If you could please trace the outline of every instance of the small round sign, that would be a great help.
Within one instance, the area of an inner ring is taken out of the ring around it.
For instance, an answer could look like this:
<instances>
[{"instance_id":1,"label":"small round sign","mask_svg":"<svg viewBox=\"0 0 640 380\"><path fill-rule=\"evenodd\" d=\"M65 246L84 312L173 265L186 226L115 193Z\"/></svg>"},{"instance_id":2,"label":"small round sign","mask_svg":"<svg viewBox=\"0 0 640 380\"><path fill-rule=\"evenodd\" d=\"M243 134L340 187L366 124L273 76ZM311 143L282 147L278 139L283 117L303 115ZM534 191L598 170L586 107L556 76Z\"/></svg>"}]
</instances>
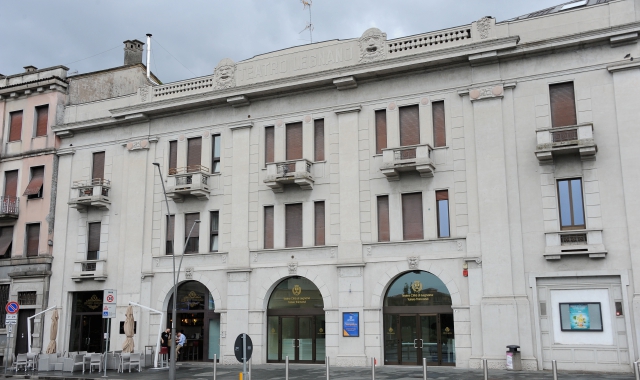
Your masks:
<instances>
[{"instance_id":1,"label":"small round sign","mask_svg":"<svg viewBox=\"0 0 640 380\"><path fill-rule=\"evenodd\" d=\"M246 362L250 359L252 355L253 347L252 341L248 334L239 334L235 341L234 348L234 353L237 359L241 363L243 363L243 335L247 336L246 337Z\"/></svg>"},{"instance_id":2,"label":"small round sign","mask_svg":"<svg viewBox=\"0 0 640 380\"><path fill-rule=\"evenodd\" d=\"M9 301L11 302L8 302L5 308L6 312L9 314L16 314L19 310L20 307L18 303L14 301Z\"/></svg>"},{"instance_id":3,"label":"small round sign","mask_svg":"<svg viewBox=\"0 0 640 380\"><path fill-rule=\"evenodd\" d=\"M114 302L114 298L115 298L112 294L108 294L110 295L107 295L106 300L107 303L112 303Z\"/></svg>"}]
</instances>

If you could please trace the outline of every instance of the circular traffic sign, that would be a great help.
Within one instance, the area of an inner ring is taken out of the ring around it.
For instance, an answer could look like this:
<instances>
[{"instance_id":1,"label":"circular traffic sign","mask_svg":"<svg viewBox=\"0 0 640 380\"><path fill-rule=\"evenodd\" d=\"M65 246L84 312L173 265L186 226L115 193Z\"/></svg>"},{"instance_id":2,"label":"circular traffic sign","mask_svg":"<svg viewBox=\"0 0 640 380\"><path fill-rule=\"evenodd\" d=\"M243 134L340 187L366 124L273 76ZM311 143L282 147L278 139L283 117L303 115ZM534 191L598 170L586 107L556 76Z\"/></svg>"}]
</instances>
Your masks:
<instances>
[{"instance_id":1,"label":"circular traffic sign","mask_svg":"<svg viewBox=\"0 0 640 380\"><path fill-rule=\"evenodd\" d=\"M9 301L11 302L8 302L5 308L8 314L16 314L19 310L20 307L18 303L14 301Z\"/></svg>"},{"instance_id":2,"label":"circular traffic sign","mask_svg":"<svg viewBox=\"0 0 640 380\"><path fill-rule=\"evenodd\" d=\"M246 362L250 359L252 355L253 347L252 341L248 334L239 334L235 341L234 348L234 353L237 359L241 363L243 363L243 335L246 336Z\"/></svg>"},{"instance_id":3,"label":"circular traffic sign","mask_svg":"<svg viewBox=\"0 0 640 380\"><path fill-rule=\"evenodd\" d=\"M112 303L114 302L114 298L115 298L112 294L108 294L110 295L107 295L106 300L107 303Z\"/></svg>"}]
</instances>

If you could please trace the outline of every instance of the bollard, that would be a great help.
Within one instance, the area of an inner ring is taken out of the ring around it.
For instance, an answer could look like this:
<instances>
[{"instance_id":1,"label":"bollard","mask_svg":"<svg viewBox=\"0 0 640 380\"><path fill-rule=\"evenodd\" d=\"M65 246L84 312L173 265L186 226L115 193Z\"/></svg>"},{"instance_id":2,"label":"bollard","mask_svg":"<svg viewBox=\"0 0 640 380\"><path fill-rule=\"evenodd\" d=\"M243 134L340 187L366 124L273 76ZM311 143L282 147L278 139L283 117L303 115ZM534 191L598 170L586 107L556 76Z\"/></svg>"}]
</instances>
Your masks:
<instances>
[{"instance_id":1,"label":"bollard","mask_svg":"<svg viewBox=\"0 0 640 380\"><path fill-rule=\"evenodd\" d=\"M552 360L552 366L553 380L558 380L557 369L557 364L556 360Z\"/></svg>"},{"instance_id":2,"label":"bollard","mask_svg":"<svg viewBox=\"0 0 640 380\"><path fill-rule=\"evenodd\" d=\"M285 359L285 380L289 380L289 356L286 356Z\"/></svg>"},{"instance_id":3,"label":"bollard","mask_svg":"<svg viewBox=\"0 0 640 380\"><path fill-rule=\"evenodd\" d=\"M217 354L214 354L213 363L213 380L216 380L217 372Z\"/></svg>"},{"instance_id":4,"label":"bollard","mask_svg":"<svg viewBox=\"0 0 640 380\"><path fill-rule=\"evenodd\" d=\"M640 375L639 362L634 362L634 370L635 378L636 380L640 380Z\"/></svg>"},{"instance_id":5,"label":"bollard","mask_svg":"<svg viewBox=\"0 0 640 380\"><path fill-rule=\"evenodd\" d=\"M372 376L372 380L375 380L375 359L373 356L371 359Z\"/></svg>"},{"instance_id":6,"label":"bollard","mask_svg":"<svg viewBox=\"0 0 640 380\"><path fill-rule=\"evenodd\" d=\"M488 366L487 359L483 359L483 366L484 380L488 380Z\"/></svg>"},{"instance_id":7,"label":"bollard","mask_svg":"<svg viewBox=\"0 0 640 380\"><path fill-rule=\"evenodd\" d=\"M248 364L248 374L247 379L250 380L251 380L252 376L251 366L252 364L252 359L249 359Z\"/></svg>"},{"instance_id":8,"label":"bollard","mask_svg":"<svg viewBox=\"0 0 640 380\"><path fill-rule=\"evenodd\" d=\"M423 358L423 380L427 380L427 363L426 358Z\"/></svg>"},{"instance_id":9,"label":"bollard","mask_svg":"<svg viewBox=\"0 0 640 380\"><path fill-rule=\"evenodd\" d=\"M326 380L330 380L330 369L329 358L327 355L326 360Z\"/></svg>"}]
</instances>

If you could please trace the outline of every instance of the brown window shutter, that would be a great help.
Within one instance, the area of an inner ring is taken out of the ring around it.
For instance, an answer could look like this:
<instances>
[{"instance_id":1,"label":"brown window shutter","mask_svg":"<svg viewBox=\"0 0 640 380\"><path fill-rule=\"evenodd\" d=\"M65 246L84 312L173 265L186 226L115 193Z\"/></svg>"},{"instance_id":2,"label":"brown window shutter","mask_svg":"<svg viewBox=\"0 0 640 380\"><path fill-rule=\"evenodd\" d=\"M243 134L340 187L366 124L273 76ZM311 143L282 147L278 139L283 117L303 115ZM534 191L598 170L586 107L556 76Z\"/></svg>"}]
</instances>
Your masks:
<instances>
[{"instance_id":1,"label":"brown window shutter","mask_svg":"<svg viewBox=\"0 0 640 380\"><path fill-rule=\"evenodd\" d=\"M314 161L324 161L325 159L324 147L325 143L324 134L324 119L318 119L314 121Z\"/></svg>"},{"instance_id":2,"label":"brown window shutter","mask_svg":"<svg viewBox=\"0 0 640 380\"><path fill-rule=\"evenodd\" d=\"M0 256L10 257L10 248L12 244L13 236L13 226L8 226L0 228Z\"/></svg>"},{"instance_id":3,"label":"brown window shutter","mask_svg":"<svg viewBox=\"0 0 640 380\"><path fill-rule=\"evenodd\" d=\"M5 172L5 182L4 197L11 197L15 198L17 196L18 176L18 170L9 171Z\"/></svg>"},{"instance_id":4,"label":"brown window shutter","mask_svg":"<svg viewBox=\"0 0 640 380\"><path fill-rule=\"evenodd\" d=\"M198 171L201 164L202 140L202 138L192 138L188 140L187 163L187 171L190 172Z\"/></svg>"},{"instance_id":5,"label":"brown window shutter","mask_svg":"<svg viewBox=\"0 0 640 380\"><path fill-rule=\"evenodd\" d=\"M39 244L40 224L27 224L27 256L38 256Z\"/></svg>"},{"instance_id":6,"label":"brown window shutter","mask_svg":"<svg viewBox=\"0 0 640 380\"><path fill-rule=\"evenodd\" d=\"M376 154L382 154L382 149L387 148L387 129L386 110L379 110L375 112L376 143Z\"/></svg>"},{"instance_id":7,"label":"brown window shutter","mask_svg":"<svg viewBox=\"0 0 640 380\"><path fill-rule=\"evenodd\" d=\"M444 200L448 200L448 190L438 190L440 191L436 191L436 201Z\"/></svg>"},{"instance_id":8,"label":"brown window shutter","mask_svg":"<svg viewBox=\"0 0 640 380\"><path fill-rule=\"evenodd\" d=\"M386 241L390 241L389 213L389 203L388 196L378 196L377 199L378 226L378 241L382 242Z\"/></svg>"},{"instance_id":9,"label":"brown window shutter","mask_svg":"<svg viewBox=\"0 0 640 380\"><path fill-rule=\"evenodd\" d=\"M36 117L37 121L36 126L36 136L46 136L47 134L48 115L49 111L49 105L44 105L46 106L41 106L36 108Z\"/></svg>"},{"instance_id":10,"label":"brown window shutter","mask_svg":"<svg viewBox=\"0 0 640 380\"><path fill-rule=\"evenodd\" d=\"M175 174L175 170L177 167L177 145L178 145L177 141L170 141L169 144L169 174Z\"/></svg>"},{"instance_id":11,"label":"brown window shutter","mask_svg":"<svg viewBox=\"0 0 640 380\"><path fill-rule=\"evenodd\" d=\"M44 167L35 167L31 168L31 175L32 177L23 195L35 195L39 193L42 188L43 184L44 176Z\"/></svg>"},{"instance_id":12,"label":"brown window shutter","mask_svg":"<svg viewBox=\"0 0 640 380\"><path fill-rule=\"evenodd\" d=\"M92 176L93 179L104 179L105 154L105 152L95 152L97 153L93 153L93 157Z\"/></svg>"},{"instance_id":13,"label":"brown window shutter","mask_svg":"<svg viewBox=\"0 0 640 380\"><path fill-rule=\"evenodd\" d=\"M272 249L274 246L274 206L264 206L264 249Z\"/></svg>"},{"instance_id":14,"label":"brown window shutter","mask_svg":"<svg viewBox=\"0 0 640 380\"><path fill-rule=\"evenodd\" d=\"M167 218L167 235L166 240L169 241L173 241L174 239L175 225L175 215L168 215Z\"/></svg>"},{"instance_id":15,"label":"brown window shutter","mask_svg":"<svg viewBox=\"0 0 640 380\"><path fill-rule=\"evenodd\" d=\"M88 228L88 247L87 252L96 252L100 251L101 222L95 223L89 223Z\"/></svg>"},{"instance_id":16,"label":"brown window shutter","mask_svg":"<svg viewBox=\"0 0 640 380\"><path fill-rule=\"evenodd\" d=\"M199 213L188 213L190 214L185 214L185 238L188 236L191 229L195 222L195 221L199 219ZM192 231L190 237L199 237L199 224L195 224L195 228L194 226Z\"/></svg>"},{"instance_id":17,"label":"brown window shutter","mask_svg":"<svg viewBox=\"0 0 640 380\"><path fill-rule=\"evenodd\" d=\"M18 111L10 113L10 127L9 142L13 141L17 141L21 140L22 127L23 115L23 111Z\"/></svg>"},{"instance_id":18,"label":"brown window shutter","mask_svg":"<svg viewBox=\"0 0 640 380\"><path fill-rule=\"evenodd\" d=\"M325 245L325 204L324 200L319 202L315 202L314 207L314 214L315 218L314 222L315 226L315 245L320 246Z\"/></svg>"},{"instance_id":19,"label":"brown window shutter","mask_svg":"<svg viewBox=\"0 0 640 380\"><path fill-rule=\"evenodd\" d=\"M302 247L302 226L303 222L302 217L302 203L290 204L285 205L285 247Z\"/></svg>"},{"instance_id":20,"label":"brown window shutter","mask_svg":"<svg viewBox=\"0 0 640 380\"><path fill-rule=\"evenodd\" d=\"M446 146L446 135L445 118L445 114L444 101L432 102L433 132L434 130L434 147L442 147Z\"/></svg>"},{"instance_id":21,"label":"brown window shutter","mask_svg":"<svg viewBox=\"0 0 640 380\"><path fill-rule=\"evenodd\" d=\"M286 124L286 160L296 160L302 158L302 148L303 138L302 123Z\"/></svg>"},{"instance_id":22,"label":"brown window shutter","mask_svg":"<svg viewBox=\"0 0 640 380\"><path fill-rule=\"evenodd\" d=\"M402 208L403 230L403 240L410 240L423 239L423 226L422 203L422 193L402 194Z\"/></svg>"},{"instance_id":23,"label":"brown window shutter","mask_svg":"<svg viewBox=\"0 0 640 380\"><path fill-rule=\"evenodd\" d=\"M575 103L574 86L573 82L568 82L566 83L554 84L549 86L551 109L552 127L560 127L573 125L577 124Z\"/></svg>"},{"instance_id":24,"label":"brown window shutter","mask_svg":"<svg viewBox=\"0 0 640 380\"><path fill-rule=\"evenodd\" d=\"M274 162L274 145L275 141L274 134L274 127L265 127L265 162L270 163Z\"/></svg>"},{"instance_id":25,"label":"brown window shutter","mask_svg":"<svg viewBox=\"0 0 640 380\"><path fill-rule=\"evenodd\" d=\"M400 123L399 127L400 131L400 146L416 145L420 144L419 112L419 108L418 105L399 107L399 115Z\"/></svg>"}]
</instances>

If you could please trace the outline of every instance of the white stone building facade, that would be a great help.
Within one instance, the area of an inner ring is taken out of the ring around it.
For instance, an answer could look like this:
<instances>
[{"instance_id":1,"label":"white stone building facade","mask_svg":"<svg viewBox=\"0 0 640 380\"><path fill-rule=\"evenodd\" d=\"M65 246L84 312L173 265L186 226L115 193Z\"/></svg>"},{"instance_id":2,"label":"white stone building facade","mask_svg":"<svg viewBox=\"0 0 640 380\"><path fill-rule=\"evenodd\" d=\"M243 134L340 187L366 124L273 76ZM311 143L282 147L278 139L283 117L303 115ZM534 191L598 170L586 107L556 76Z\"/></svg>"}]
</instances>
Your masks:
<instances>
[{"instance_id":1,"label":"white stone building facade","mask_svg":"<svg viewBox=\"0 0 640 380\"><path fill-rule=\"evenodd\" d=\"M489 17L461 27L390 40L378 29L368 29L361 38L299 46L237 62L222 59L212 75L169 84L141 86L136 92L66 105L63 123L52 128L60 138L56 238L52 267L50 304L62 305L59 344L70 351L79 350L92 333L79 327L95 316L103 289L118 290L117 324L130 300L166 312L173 284L171 248L182 262L179 325L193 343L188 359L202 360L217 352L224 362L234 362L233 345L236 335L247 331L254 341L254 363L280 361L286 354L301 362L323 362L326 355L336 365L366 365L372 356L386 364L416 364L424 356L433 364L477 368L487 358L491 367L504 367L506 346L519 344L525 369L548 369L555 358L560 368L628 372L638 356L637 273L639 238L632 227L640 221L640 204L633 196L640 167L638 127L640 0L592 0L570 3L500 23ZM158 325L168 323L137 308L136 346L155 345ZM359 313L357 337L344 330L347 313ZM159 163L170 200L166 209L161 180L154 163ZM95 177L96 154L103 154L103 175ZM121 344L125 337L111 328L112 348ZM196 220L186 252L181 248Z\"/></svg>"}]
</instances>

